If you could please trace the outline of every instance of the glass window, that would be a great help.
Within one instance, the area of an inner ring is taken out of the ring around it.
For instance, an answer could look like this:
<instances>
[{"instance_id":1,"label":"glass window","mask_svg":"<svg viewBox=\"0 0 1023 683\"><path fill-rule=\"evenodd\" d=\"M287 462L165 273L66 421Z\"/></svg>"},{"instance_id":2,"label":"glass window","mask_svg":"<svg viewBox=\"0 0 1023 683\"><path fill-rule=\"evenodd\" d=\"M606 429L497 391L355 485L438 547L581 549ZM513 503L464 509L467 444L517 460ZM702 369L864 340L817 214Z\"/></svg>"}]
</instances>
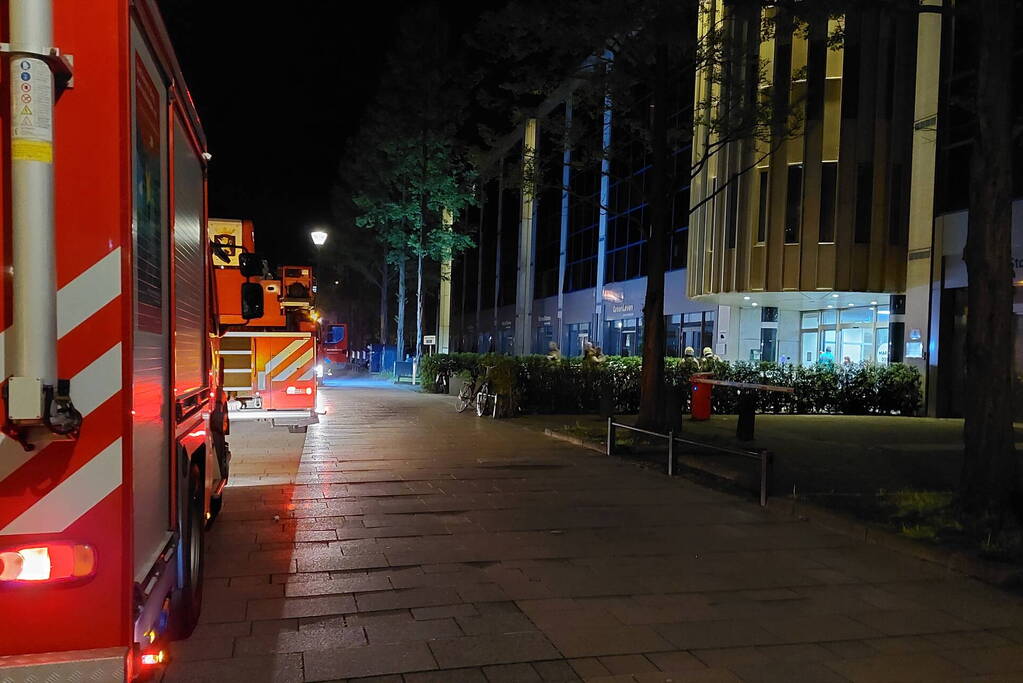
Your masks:
<instances>
[{"instance_id":1,"label":"glass window","mask_svg":"<svg viewBox=\"0 0 1023 683\"><path fill-rule=\"evenodd\" d=\"M859 163L857 174L854 238L856 243L869 243L871 238L873 195L873 168L870 162Z\"/></svg>"},{"instance_id":2,"label":"glass window","mask_svg":"<svg viewBox=\"0 0 1023 683\"><path fill-rule=\"evenodd\" d=\"M811 312L804 312L802 315L802 321L801 325L802 329L815 329L819 327L820 323L820 313L816 311Z\"/></svg>"},{"instance_id":3,"label":"glass window","mask_svg":"<svg viewBox=\"0 0 1023 683\"><path fill-rule=\"evenodd\" d=\"M765 243L766 237L768 218L768 199L769 177L767 169L761 169L759 175L759 199L758 214L757 243Z\"/></svg>"},{"instance_id":4,"label":"glass window","mask_svg":"<svg viewBox=\"0 0 1023 683\"><path fill-rule=\"evenodd\" d=\"M837 322L837 311L832 309L828 309L821 312L821 325L835 325Z\"/></svg>"},{"instance_id":5,"label":"glass window","mask_svg":"<svg viewBox=\"0 0 1023 683\"><path fill-rule=\"evenodd\" d=\"M778 322L778 307L761 307L761 322Z\"/></svg>"},{"instance_id":6,"label":"glass window","mask_svg":"<svg viewBox=\"0 0 1023 683\"><path fill-rule=\"evenodd\" d=\"M870 307L856 307L854 308L846 308L841 311L841 323L873 323L873 317L874 309Z\"/></svg>"},{"instance_id":7,"label":"glass window","mask_svg":"<svg viewBox=\"0 0 1023 683\"><path fill-rule=\"evenodd\" d=\"M888 364L889 358L889 331L887 327L876 328L876 343L875 362L882 365Z\"/></svg>"},{"instance_id":8,"label":"glass window","mask_svg":"<svg viewBox=\"0 0 1023 683\"><path fill-rule=\"evenodd\" d=\"M666 332L666 340L665 355L668 357L680 357L682 349L680 345L681 335L681 315L677 315L665 316Z\"/></svg>"},{"instance_id":9,"label":"glass window","mask_svg":"<svg viewBox=\"0 0 1023 683\"><path fill-rule=\"evenodd\" d=\"M739 176L734 173L726 191L727 196L726 205L726 212L727 246L734 249L736 246L738 215L738 194Z\"/></svg>"},{"instance_id":10,"label":"glass window","mask_svg":"<svg viewBox=\"0 0 1023 683\"><path fill-rule=\"evenodd\" d=\"M888 324L890 317L890 306L879 306L877 309L877 322L880 324Z\"/></svg>"},{"instance_id":11,"label":"glass window","mask_svg":"<svg viewBox=\"0 0 1023 683\"><path fill-rule=\"evenodd\" d=\"M906 237L903 221L903 165L896 163L891 170L889 208L889 245L901 245L906 244Z\"/></svg>"},{"instance_id":12,"label":"glass window","mask_svg":"<svg viewBox=\"0 0 1023 683\"><path fill-rule=\"evenodd\" d=\"M786 202L785 227L785 244L794 244L799 242L801 223L802 202L803 168L801 164L795 164L788 167L788 178Z\"/></svg>"},{"instance_id":13,"label":"glass window","mask_svg":"<svg viewBox=\"0 0 1023 683\"><path fill-rule=\"evenodd\" d=\"M819 242L826 243L834 243L835 235L837 200L838 162L823 162L822 169L821 207Z\"/></svg>"},{"instance_id":14,"label":"glass window","mask_svg":"<svg viewBox=\"0 0 1023 683\"><path fill-rule=\"evenodd\" d=\"M761 331L761 360L765 361L774 362L777 360L777 334L778 330L775 328L763 328Z\"/></svg>"}]
</instances>

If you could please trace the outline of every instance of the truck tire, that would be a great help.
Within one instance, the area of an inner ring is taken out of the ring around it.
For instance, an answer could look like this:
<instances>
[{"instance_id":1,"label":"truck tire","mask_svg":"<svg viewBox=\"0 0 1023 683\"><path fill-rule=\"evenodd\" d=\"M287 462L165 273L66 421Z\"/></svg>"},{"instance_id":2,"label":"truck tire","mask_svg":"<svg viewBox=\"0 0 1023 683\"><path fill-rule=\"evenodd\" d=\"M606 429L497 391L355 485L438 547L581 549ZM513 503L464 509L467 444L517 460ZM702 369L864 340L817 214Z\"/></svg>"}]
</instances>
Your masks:
<instances>
[{"instance_id":1,"label":"truck tire","mask_svg":"<svg viewBox=\"0 0 1023 683\"><path fill-rule=\"evenodd\" d=\"M172 595L171 638L176 639L183 639L191 635L198 621L201 608L204 565L205 561L204 542L204 532L206 525L204 517L204 480L200 466L193 461L189 469L187 503L187 508L182 516L180 565L183 569L180 586Z\"/></svg>"}]
</instances>

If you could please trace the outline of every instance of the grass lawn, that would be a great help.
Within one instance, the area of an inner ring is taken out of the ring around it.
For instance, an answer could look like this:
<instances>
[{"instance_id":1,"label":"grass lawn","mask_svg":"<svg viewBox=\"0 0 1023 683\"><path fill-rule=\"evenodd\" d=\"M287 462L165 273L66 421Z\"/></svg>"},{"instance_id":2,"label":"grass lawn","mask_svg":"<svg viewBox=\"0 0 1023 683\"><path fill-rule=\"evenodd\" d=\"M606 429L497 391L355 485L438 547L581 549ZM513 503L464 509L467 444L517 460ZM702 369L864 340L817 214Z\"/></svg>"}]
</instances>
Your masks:
<instances>
[{"instance_id":1,"label":"grass lawn","mask_svg":"<svg viewBox=\"0 0 1023 683\"><path fill-rule=\"evenodd\" d=\"M952 508L963 460L962 420L954 419L818 415L757 415L755 441L742 443L735 437L735 416L714 416L705 422L684 421L680 437L702 443L753 450L768 449L774 456L770 495L775 498L792 496L878 523L914 539L972 551L989 558L1017 562L1023 561L1023 537L1017 532L1004 533L1000 538L972 537L958 525ZM725 475L742 489L759 489L759 464L755 461L679 444L675 450L682 464ZM516 419L526 427L550 429L602 445L606 439L606 420L594 415L534 415ZM645 458L661 466L666 458L663 442L623 432L618 440L621 454ZM1017 443L1023 442L1023 425L1017 425ZM621 416L615 420L630 424L635 416Z\"/></svg>"}]
</instances>

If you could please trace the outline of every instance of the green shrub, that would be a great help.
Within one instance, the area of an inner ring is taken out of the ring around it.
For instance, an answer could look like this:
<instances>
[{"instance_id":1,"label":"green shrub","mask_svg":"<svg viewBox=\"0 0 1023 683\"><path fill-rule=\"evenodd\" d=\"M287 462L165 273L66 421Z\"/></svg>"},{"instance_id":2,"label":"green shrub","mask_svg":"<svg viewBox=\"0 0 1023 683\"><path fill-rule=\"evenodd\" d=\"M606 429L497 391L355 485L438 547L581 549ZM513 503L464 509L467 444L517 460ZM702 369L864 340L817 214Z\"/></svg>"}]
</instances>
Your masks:
<instances>
[{"instance_id":1,"label":"green shrub","mask_svg":"<svg viewBox=\"0 0 1023 683\"><path fill-rule=\"evenodd\" d=\"M452 374L481 372L484 365L492 366L491 382L507 410L546 413L595 413L601 409L601 397L607 396L615 413L636 413L640 402L642 365L640 357L607 357L603 363L584 363L578 358L551 360L544 356L513 357L496 354L461 354L424 356L420 369L423 390L435 392L434 380L440 367L447 367ZM828 413L893 415L913 415L919 409L921 377L915 367L899 364L885 366L866 364L847 366L820 364L807 367L764 362L738 362L712 361L701 370L713 372L715 378L740 382L792 387L793 393L762 391L756 392L757 408L760 412L799 414ZM665 381L669 389L682 395L684 409L688 404L693 373L697 371L695 361L668 357L665 361ZM713 392L713 410L720 414L735 414L737 407L737 391L716 386Z\"/></svg>"}]
</instances>

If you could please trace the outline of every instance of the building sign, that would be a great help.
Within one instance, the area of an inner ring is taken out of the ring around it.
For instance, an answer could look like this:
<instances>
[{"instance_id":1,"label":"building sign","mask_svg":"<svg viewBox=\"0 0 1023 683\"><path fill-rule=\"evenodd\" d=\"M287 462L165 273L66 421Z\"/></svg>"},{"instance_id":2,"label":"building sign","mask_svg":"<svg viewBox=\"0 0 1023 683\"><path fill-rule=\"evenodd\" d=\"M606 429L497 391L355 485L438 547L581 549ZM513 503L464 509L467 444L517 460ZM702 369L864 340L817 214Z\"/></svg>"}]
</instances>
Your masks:
<instances>
[{"instance_id":1,"label":"building sign","mask_svg":"<svg viewBox=\"0 0 1023 683\"><path fill-rule=\"evenodd\" d=\"M551 316L539 316L538 319L537 319L539 323L550 323L552 319Z\"/></svg>"},{"instance_id":2,"label":"building sign","mask_svg":"<svg viewBox=\"0 0 1023 683\"><path fill-rule=\"evenodd\" d=\"M634 312L635 308L634 304L619 304L611 306L611 312L616 314L619 313L630 313Z\"/></svg>"},{"instance_id":3,"label":"building sign","mask_svg":"<svg viewBox=\"0 0 1023 683\"><path fill-rule=\"evenodd\" d=\"M436 345L437 341L436 335L423 335L423 344L427 346L432 346Z\"/></svg>"}]
</instances>

